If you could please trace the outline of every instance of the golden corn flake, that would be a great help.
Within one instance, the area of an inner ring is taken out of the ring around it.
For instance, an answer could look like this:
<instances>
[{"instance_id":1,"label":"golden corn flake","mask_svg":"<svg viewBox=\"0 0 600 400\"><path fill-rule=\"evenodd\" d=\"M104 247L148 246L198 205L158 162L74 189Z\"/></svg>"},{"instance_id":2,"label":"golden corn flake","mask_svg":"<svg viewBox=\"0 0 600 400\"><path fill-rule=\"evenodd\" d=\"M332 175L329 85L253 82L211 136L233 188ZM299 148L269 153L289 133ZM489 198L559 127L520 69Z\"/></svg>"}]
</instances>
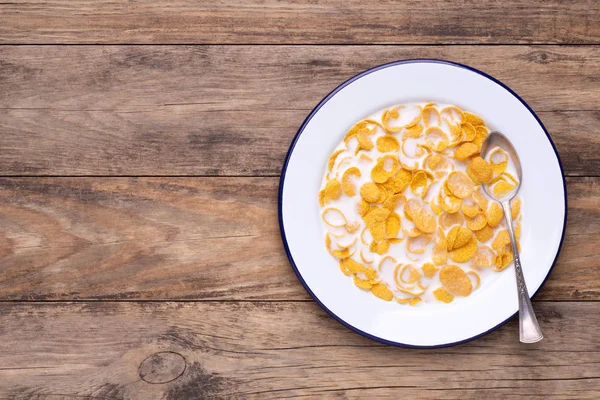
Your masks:
<instances>
[{"instance_id":1,"label":"golden corn flake","mask_svg":"<svg viewBox=\"0 0 600 400\"><path fill-rule=\"evenodd\" d=\"M501 198L510 193L516 188L516 185L510 182L505 182L507 181L500 180L492 186L492 192L496 198Z\"/></svg>"},{"instance_id":2,"label":"golden corn flake","mask_svg":"<svg viewBox=\"0 0 600 400\"><path fill-rule=\"evenodd\" d=\"M341 185L339 181L334 179L328 181L325 186L325 188L320 191L319 195L321 206L323 206L329 202L340 198L342 194Z\"/></svg>"},{"instance_id":3,"label":"golden corn flake","mask_svg":"<svg viewBox=\"0 0 600 400\"><path fill-rule=\"evenodd\" d=\"M454 297L454 296L447 291L447 290L442 287L439 288L433 291L434 296L437 300L445 303L449 303L453 301Z\"/></svg>"},{"instance_id":4,"label":"golden corn flake","mask_svg":"<svg viewBox=\"0 0 600 400\"><path fill-rule=\"evenodd\" d=\"M422 111L422 116L424 123L426 127L436 126L440 126L441 120L440 114L435 106L425 106Z\"/></svg>"},{"instance_id":5,"label":"golden corn flake","mask_svg":"<svg viewBox=\"0 0 600 400\"><path fill-rule=\"evenodd\" d=\"M457 147L454 153L454 158L459 161L465 161L479 153L479 146L473 143L467 142Z\"/></svg>"},{"instance_id":6,"label":"golden corn flake","mask_svg":"<svg viewBox=\"0 0 600 400\"><path fill-rule=\"evenodd\" d=\"M485 226L480 230L474 232L474 234L477 240L482 243L487 241L492 238L494 232L492 228L488 225Z\"/></svg>"},{"instance_id":7,"label":"golden corn flake","mask_svg":"<svg viewBox=\"0 0 600 400\"><path fill-rule=\"evenodd\" d=\"M481 279L478 273L474 271L468 271L467 274L468 277L473 277L473 280L475 280L474 289L472 290L476 290L480 285L481 281Z\"/></svg>"},{"instance_id":8,"label":"golden corn flake","mask_svg":"<svg viewBox=\"0 0 600 400\"><path fill-rule=\"evenodd\" d=\"M379 242L375 242L375 241L371 242L370 246L369 247L370 251L377 254L382 255L388 252L389 248L390 245L388 241L382 240L384 241Z\"/></svg>"},{"instance_id":9,"label":"golden corn flake","mask_svg":"<svg viewBox=\"0 0 600 400\"><path fill-rule=\"evenodd\" d=\"M376 207L372 207L368 213L362 217L365 222L368 230L369 230L372 236L374 241L379 242L385 239L386 223L387 218L391 214L389 210L384 208Z\"/></svg>"},{"instance_id":10,"label":"golden corn flake","mask_svg":"<svg viewBox=\"0 0 600 400\"><path fill-rule=\"evenodd\" d=\"M371 173L371 177L375 183L384 183L392 176L397 172L400 165L399 161L396 155L386 155L378 159L377 164L373 168Z\"/></svg>"},{"instance_id":11,"label":"golden corn flake","mask_svg":"<svg viewBox=\"0 0 600 400\"><path fill-rule=\"evenodd\" d=\"M466 172L469 177L476 185L485 184L489 183L492 179L493 175L493 169L491 165L481 157L477 156L471 160L467 167Z\"/></svg>"},{"instance_id":12,"label":"golden corn flake","mask_svg":"<svg viewBox=\"0 0 600 400\"><path fill-rule=\"evenodd\" d=\"M494 271L499 272L503 270L511 264L513 260L513 256L512 251L499 251L497 256L495 260L495 267Z\"/></svg>"},{"instance_id":13,"label":"golden corn flake","mask_svg":"<svg viewBox=\"0 0 600 400\"><path fill-rule=\"evenodd\" d=\"M346 150L344 149L340 149L331 154L331 155L328 161L328 171L331 172L335 164L335 162L340 153L344 152Z\"/></svg>"},{"instance_id":14,"label":"golden corn flake","mask_svg":"<svg viewBox=\"0 0 600 400\"><path fill-rule=\"evenodd\" d=\"M401 194L395 194L390 196L382 203L382 207L387 209L391 211L393 211L399 206L403 204L406 200L405 196Z\"/></svg>"},{"instance_id":15,"label":"golden corn flake","mask_svg":"<svg viewBox=\"0 0 600 400\"><path fill-rule=\"evenodd\" d=\"M455 171L450 174L447 181L447 186L454 196L463 199L471 195L474 189L474 185L471 179L465 174L463 172Z\"/></svg>"},{"instance_id":16,"label":"golden corn flake","mask_svg":"<svg viewBox=\"0 0 600 400\"><path fill-rule=\"evenodd\" d=\"M498 147L497 147L491 151L489 156L490 162L492 166L494 174L501 174L506 170L508 163L508 153Z\"/></svg>"},{"instance_id":17,"label":"golden corn flake","mask_svg":"<svg viewBox=\"0 0 600 400\"><path fill-rule=\"evenodd\" d=\"M390 178L387 183L393 189L394 193L400 193L405 190L405 188L411 183L413 172L405 169L400 169L395 177Z\"/></svg>"},{"instance_id":18,"label":"golden corn flake","mask_svg":"<svg viewBox=\"0 0 600 400\"><path fill-rule=\"evenodd\" d=\"M487 197L483 192L481 188L482 187L477 187L474 191L472 196L473 200L477 203L481 210L487 210L489 202Z\"/></svg>"},{"instance_id":19,"label":"golden corn flake","mask_svg":"<svg viewBox=\"0 0 600 400\"><path fill-rule=\"evenodd\" d=\"M489 207L486 213L486 218L490 227L494 228L499 225L502 220L504 216L502 208L497 202L492 202Z\"/></svg>"},{"instance_id":20,"label":"golden corn flake","mask_svg":"<svg viewBox=\"0 0 600 400\"><path fill-rule=\"evenodd\" d=\"M438 269L431 263L425 263L421 268L423 275L427 278L433 278L437 272Z\"/></svg>"},{"instance_id":21,"label":"golden corn flake","mask_svg":"<svg viewBox=\"0 0 600 400\"><path fill-rule=\"evenodd\" d=\"M342 177L342 189L345 194L350 197L355 196L356 192L356 188L354 184L351 180L352 175L358 178L362 177L361 176L361 171L356 167L352 167L347 169L344 173Z\"/></svg>"},{"instance_id":22,"label":"golden corn flake","mask_svg":"<svg viewBox=\"0 0 600 400\"><path fill-rule=\"evenodd\" d=\"M335 208L325 208L322 213L322 218L324 222L328 225L332 227L343 227L348 222L345 216L339 209Z\"/></svg>"},{"instance_id":23,"label":"golden corn flake","mask_svg":"<svg viewBox=\"0 0 600 400\"><path fill-rule=\"evenodd\" d=\"M361 186L360 190L360 194L363 200L369 203L374 203L379 200L381 196L381 192L380 187L376 184L372 182L368 182Z\"/></svg>"},{"instance_id":24,"label":"golden corn flake","mask_svg":"<svg viewBox=\"0 0 600 400\"><path fill-rule=\"evenodd\" d=\"M484 125L485 124L483 119L479 116L473 113L464 110L463 114L465 122L468 123L472 124L474 126L480 125Z\"/></svg>"},{"instance_id":25,"label":"golden corn flake","mask_svg":"<svg viewBox=\"0 0 600 400\"><path fill-rule=\"evenodd\" d=\"M363 200L360 200L357 204L357 212L360 216L364 216L370 209L371 205L370 207L369 203Z\"/></svg>"},{"instance_id":26,"label":"golden corn flake","mask_svg":"<svg viewBox=\"0 0 600 400\"><path fill-rule=\"evenodd\" d=\"M347 271L346 275L352 274L363 273L365 272L366 268L361 264L357 262L350 258L348 258L340 260L340 267L343 271Z\"/></svg>"},{"instance_id":27,"label":"golden corn flake","mask_svg":"<svg viewBox=\"0 0 600 400\"><path fill-rule=\"evenodd\" d=\"M414 283L419 280L422 275L420 271L411 264L405 264L400 270L399 274L400 280L404 283L409 284Z\"/></svg>"},{"instance_id":28,"label":"golden corn flake","mask_svg":"<svg viewBox=\"0 0 600 400\"><path fill-rule=\"evenodd\" d=\"M398 152L400 148L400 143L396 137L389 135L385 135L387 136L382 136L378 138L376 142L377 148L381 153L390 152Z\"/></svg>"},{"instance_id":29,"label":"golden corn flake","mask_svg":"<svg viewBox=\"0 0 600 400\"><path fill-rule=\"evenodd\" d=\"M378 283L372 287L371 288L371 292L377 297L382 299L386 301L390 301L394 298L393 293L389 290L385 284Z\"/></svg>"},{"instance_id":30,"label":"golden corn flake","mask_svg":"<svg viewBox=\"0 0 600 400\"><path fill-rule=\"evenodd\" d=\"M460 211L465 215L463 216L470 218L474 218L478 213L479 215L480 210L479 206L477 204L472 198L468 197L468 198L463 199Z\"/></svg>"},{"instance_id":31,"label":"golden corn flake","mask_svg":"<svg viewBox=\"0 0 600 400\"><path fill-rule=\"evenodd\" d=\"M407 128L406 129L403 135L403 139L414 138L420 138L423 134L424 129L422 125L414 125L414 126Z\"/></svg>"},{"instance_id":32,"label":"golden corn flake","mask_svg":"<svg viewBox=\"0 0 600 400\"><path fill-rule=\"evenodd\" d=\"M459 211L462 203L462 199L457 197L452 194L448 194L444 195L441 190L438 197L443 210L449 213L455 213ZM444 185L444 189L446 189L448 185Z\"/></svg>"},{"instance_id":33,"label":"golden corn flake","mask_svg":"<svg viewBox=\"0 0 600 400\"><path fill-rule=\"evenodd\" d=\"M509 233L507 229L506 229L499 231L492 243L492 248L497 250L503 248L511 243L510 237Z\"/></svg>"},{"instance_id":34,"label":"golden corn flake","mask_svg":"<svg viewBox=\"0 0 600 400\"><path fill-rule=\"evenodd\" d=\"M427 233L433 233L436 227L435 217L426 210L420 202L414 199L411 199L406 202L405 207L405 213L420 231Z\"/></svg>"},{"instance_id":35,"label":"golden corn flake","mask_svg":"<svg viewBox=\"0 0 600 400\"><path fill-rule=\"evenodd\" d=\"M425 133L425 140L428 146L432 149L438 152L442 152L448 147L449 143L448 137L445 132L441 129L437 127L428 127Z\"/></svg>"},{"instance_id":36,"label":"golden corn flake","mask_svg":"<svg viewBox=\"0 0 600 400\"><path fill-rule=\"evenodd\" d=\"M477 250L473 257L471 261L473 266L478 267L490 267L493 265L495 258L495 253L490 247L486 246L480 246Z\"/></svg>"},{"instance_id":37,"label":"golden corn flake","mask_svg":"<svg viewBox=\"0 0 600 400\"><path fill-rule=\"evenodd\" d=\"M448 254L447 249L447 243L446 239L441 239L435 243L433 249L432 260L435 265L444 265L447 261Z\"/></svg>"},{"instance_id":38,"label":"golden corn flake","mask_svg":"<svg viewBox=\"0 0 600 400\"><path fill-rule=\"evenodd\" d=\"M400 216L395 212L391 212L388 217L386 221L386 237L389 238L395 238L398 234L400 230L401 223Z\"/></svg>"},{"instance_id":39,"label":"golden corn flake","mask_svg":"<svg viewBox=\"0 0 600 400\"><path fill-rule=\"evenodd\" d=\"M511 215L513 220L517 218L519 215L521 207L521 199L519 198L515 198L517 199L512 200L511 205Z\"/></svg>"},{"instance_id":40,"label":"golden corn flake","mask_svg":"<svg viewBox=\"0 0 600 400\"><path fill-rule=\"evenodd\" d=\"M445 265L440 271L439 275L441 284L452 294L456 296L468 296L472 290L472 285L471 281L463 270L459 267L455 265Z\"/></svg>"},{"instance_id":41,"label":"golden corn flake","mask_svg":"<svg viewBox=\"0 0 600 400\"><path fill-rule=\"evenodd\" d=\"M448 106L441 110L440 114L443 119L446 119L449 124L459 125L465 122L463 111L459 108L455 106Z\"/></svg>"},{"instance_id":42,"label":"golden corn flake","mask_svg":"<svg viewBox=\"0 0 600 400\"><path fill-rule=\"evenodd\" d=\"M458 263L463 263L469 261L473 257L477 250L478 246L475 237L472 237L470 241L465 245L459 248L456 248L449 253L450 259Z\"/></svg>"},{"instance_id":43,"label":"golden corn flake","mask_svg":"<svg viewBox=\"0 0 600 400\"><path fill-rule=\"evenodd\" d=\"M465 123L461 125L462 129L462 133L465 141L470 142L474 140L476 136L476 131L474 127L471 123L467 122L465 122Z\"/></svg>"},{"instance_id":44,"label":"golden corn flake","mask_svg":"<svg viewBox=\"0 0 600 400\"><path fill-rule=\"evenodd\" d=\"M461 226L454 226L449 232L447 238L447 247L448 251L460 248L466 245L472 240L473 234L469 229Z\"/></svg>"},{"instance_id":45,"label":"golden corn flake","mask_svg":"<svg viewBox=\"0 0 600 400\"><path fill-rule=\"evenodd\" d=\"M476 134L475 138L472 142L481 148L488 134L488 131L486 127L482 125L477 125L479 126L475 126Z\"/></svg>"},{"instance_id":46,"label":"golden corn flake","mask_svg":"<svg viewBox=\"0 0 600 400\"><path fill-rule=\"evenodd\" d=\"M372 285L368 279L363 279L359 278L355 275L353 278L354 282L356 286L362 289L368 290L372 288L373 285Z\"/></svg>"},{"instance_id":47,"label":"golden corn flake","mask_svg":"<svg viewBox=\"0 0 600 400\"><path fill-rule=\"evenodd\" d=\"M385 129L389 132L397 132L404 128L407 128L416 125L421 119L421 107L407 108L403 106L399 106L394 108L390 110L385 111L382 115L382 123ZM399 119L405 119L403 124L392 126L391 122ZM406 119L403 117L401 118L401 113L407 115Z\"/></svg>"},{"instance_id":48,"label":"golden corn flake","mask_svg":"<svg viewBox=\"0 0 600 400\"><path fill-rule=\"evenodd\" d=\"M412 179L410 184L411 190L415 195L421 195L430 183L430 177L424 170L420 170L415 172Z\"/></svg>"},{"instance_id":49,"label":"golden corn flake","mask_svg":"<svg viewBox=\"0 0 600 400\"><path fill-rule=\"evenodd\" d=\"M486 217L482 214L478 214L473 218L467 220L467 227L472 231L478 231L482 229L487 225L487 221Z\"/></svg>"},{"instance_id":50,"label":"golden corn flake","mask_svg":"<svg viewBox=\"0 0 600 400\"><path fill-rule=\"evenodd\" d=\"M455 225L462 225L464 221L464 217L462 214L458 213L450 213L444 212L440 215L439 219L440 225L444 228L448 228Z\"/></svg>"}]
</instances>

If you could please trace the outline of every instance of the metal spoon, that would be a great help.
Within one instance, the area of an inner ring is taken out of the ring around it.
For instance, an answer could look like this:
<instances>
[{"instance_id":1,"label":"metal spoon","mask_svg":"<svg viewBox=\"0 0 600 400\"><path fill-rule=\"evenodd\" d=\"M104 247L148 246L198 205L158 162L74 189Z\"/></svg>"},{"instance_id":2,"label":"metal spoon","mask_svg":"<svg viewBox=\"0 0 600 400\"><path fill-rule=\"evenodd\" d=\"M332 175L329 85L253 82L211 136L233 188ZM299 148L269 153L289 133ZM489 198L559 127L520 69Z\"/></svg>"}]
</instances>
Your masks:
<instances>
[{"instance_id":1,"label":"metal spoon","mask_svg":"<svg viewBox=\"0 0 600 400\"><path fill-rule=\"evenodd\" d=\"M499 202L502 206L505 218L510 236L514 258L515 272L518 291L519 317L519 325L520 341L523 343L535 343L544 338L533 310L523 274L518 250L516 244L516 240L513 227L510 203L518 192L522 181L522 171L520 161L518 155L511 142L502 134L498 132L491 132L487 137L484 142L481 149L481 157L485 159L489 151L497 147L507 152L510 158L515 166L519 182L515 189L500 199L495 197L488 189L487 185L482 185L486 193L493 199Z\"/></svg>"}]
</instances>

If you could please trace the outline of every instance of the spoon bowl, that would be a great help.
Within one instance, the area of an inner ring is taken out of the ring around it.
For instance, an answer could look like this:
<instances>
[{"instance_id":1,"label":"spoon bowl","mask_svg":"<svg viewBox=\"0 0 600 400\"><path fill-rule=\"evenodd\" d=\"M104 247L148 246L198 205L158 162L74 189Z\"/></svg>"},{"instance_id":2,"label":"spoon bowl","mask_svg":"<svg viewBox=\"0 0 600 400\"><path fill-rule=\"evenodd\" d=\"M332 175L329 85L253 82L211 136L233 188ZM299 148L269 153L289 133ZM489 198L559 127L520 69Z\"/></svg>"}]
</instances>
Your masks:
<instances>
[{"instance_id":1,"label":"spoon bowl","mask_svg":"<svg viewBox=\"0 0 600 400\"><path fill-rule=\"evenodd\" d=\"M489 134L483 144L480 153L482 158L486 160L486 156L494 149L499 148L506 151L515 168L518 182L515 188L509 193L501 198L496 197L493 192L488 190L488 185L482 185L485 192L493 199L500 202L506 200L510 202L517 194L520 188L522 181L522 170L520 160L515 148L507 137L500 132L494 131Z\"/></svg>"},{"instance_id":2,"label":"spoon bowl","mask_svg":"<svg viewBox=\"0 0 600 400\"><path fill-rule=\"evenodd\" d=\"M493 199L499 202L502 206L509 234L511 241L515 271L516 280L518 291L519 315L519 323L520 341L524 343L534 343L544 338L540 328L533 309L528 292L523 273L518 249L512 221L510 202L515 197L519 190L522 182L522 170L520 161L516 150L508 138L499 132L491 132L486 138L482 146L480 154L484 160L490 152L496 148L500 148L506 152L515 167L518 179L518 183L513 190L500 198L496 197L493 191L489 190L488 185L482 185L485 192Z\"/></svg>"}]
</instances>

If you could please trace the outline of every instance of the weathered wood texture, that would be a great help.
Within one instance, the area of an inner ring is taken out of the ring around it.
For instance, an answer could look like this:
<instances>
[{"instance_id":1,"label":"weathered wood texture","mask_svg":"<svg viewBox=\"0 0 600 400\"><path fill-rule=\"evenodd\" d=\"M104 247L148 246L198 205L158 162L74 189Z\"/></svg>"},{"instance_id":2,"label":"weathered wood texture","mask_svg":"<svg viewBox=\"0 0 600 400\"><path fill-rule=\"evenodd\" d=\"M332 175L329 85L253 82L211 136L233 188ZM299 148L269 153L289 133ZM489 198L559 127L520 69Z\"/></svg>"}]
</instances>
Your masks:
<instances>
[{"instance_id":1,"label":"weathered wood texture","mask_svg":"<svg viewBox=\"0 0 600 400\"><path fill-rule=\"evenodd\" d=\"M317 398L452 399L521 399L525 398L596 399L600 389L600 338L597 327L600 323L600 308L594 303L567 303L537 302L536 311L546 338L537 344L524 346L515 341L517 326L516 320L477 341L454 348L434 350L410 350L381 345L353 333L328 316L314 303L286 303L270 302L228 303L116 303L0 304L0 397L8 399L63 399L74 398L97 399L273 399L311 397Z\"/></svg>"},{"instance_id":2,"label":"weathered wood texture","mask_svg":"<svg viewBox=\"0 0 600 400\"><path fill-rule=\"evenodd\" d=\"M277 178L4 178L0 179L0 300L111 299L210 299L239 300L248 299L305 300L309 297L296 278L283 251L277 223ZM537 298L547 300L600 300L600 271L597 267L600 245L600 178L568 178L569 218L566 240L558 264Z\"/></svg>"},{"instance_id":3,"label":"weathered wood texture","mask_svg":"<svg viewBox=\"0 0 600 400\"><path fill-rule=\"evenodd\" d=\"M58 0L50 2L37 0L0 3L0 14L4 20L0 27L0 43L254 43L441 43L600 43L600 6L594 0L528 0L524 1L462 0L449 3L442 0L431 0L426 3L416 0L389 1L369 0L284 1L270 0L240 2L229 0L178 0L164 1L138 0L123 2L108 1Z\"/></svg>"},{"instance_id":4,"label":"weathered wood texture","mask_svg":"<svg viewBox=\"0 0 600 400\"><path fill-rule=\"evenodd\" d=\"M596 128L600 121L600 97L598 93L600 70L600 47L588 46L174 46L0 46L0 175L278 175L287 149L301 122L316 103L343 80L367 68L392 60L419 57L443 58L466 63L493 75L513 88L537 111L556 142L568 175L600 175L600 138Z\"/></svg>"}]
</instances>

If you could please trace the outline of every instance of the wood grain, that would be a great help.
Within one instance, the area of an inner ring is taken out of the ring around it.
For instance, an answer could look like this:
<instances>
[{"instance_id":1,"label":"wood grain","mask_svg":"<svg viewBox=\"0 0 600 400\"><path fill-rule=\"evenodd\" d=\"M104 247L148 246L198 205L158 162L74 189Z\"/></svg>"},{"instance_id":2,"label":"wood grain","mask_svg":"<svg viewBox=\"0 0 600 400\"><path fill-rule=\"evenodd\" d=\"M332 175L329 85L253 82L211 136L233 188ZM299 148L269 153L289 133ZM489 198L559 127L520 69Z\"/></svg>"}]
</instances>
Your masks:
<instances>
[{"instance_id":1,"label":"wood grain","mask_svg":"<svg viewBox=\"0 0 600 400\"><path fill-rule=\"evenodd\" d=\"M0 397L10 399L64 399L68 398L129 399L274 399L304 397L359 398L469 399L524 398L596 399L600 388L600 347L597 327L600 323L600 310L595 303L564 303L540 302L535 306L546 339L536 344L525 346L518 343L516 320L471 343L452 348L433 350L411 350L381 345L349 331L323 312L315 303L258 302L254 303L121 303L0 304ZM147 382L141 379L139 366L149 357L157 358L155 374L171 370L180 357L164 357L165 352L182 355L187 365L182 375L163 384Z\"/></svg>"},{"instance_id":2,"label":"wood grain","mask_svg":"<svg viewBox=\"0 0 600 400\"><path fill-rule=\"evenodd\" d=\"M444 0L431 0L426 3L415 0L391 1L361 0L335 1L256 0L243 2L211 0L200 1L184 0L165 1L137 0L129 2L69 0L56 0L52 2L27 0L0 4L3 22L0 26L0 43L139 43L147 44L170 43L250 43L254 44L309 43L347 44L360 43L598 43L600 39L600 9L597 2L590 0L576 0L565 2L558 0L508 0L500 3L492 0L475 1L467 0L453 2L451 7Z\"/></svg>"},{"instance_id":3,"label":"wood grain","mask_svg":"<svg viewBox=\"0 0 600 400\"><path fill-rule=\"evenodd\" d=\"M568 175L600 175L599 138L595 128L600 120L600 98L597 94L600 72L600 47L548 46L275 46L39 46L0 47L0 151L0 175L278 175L287 149L300 124L317 102L342 81L363 70L381 63L398 59L421 57L443 58L466 63L493 75L508 84L538 112L558 146Z\"/></svg>"},{"instance_id":4,"label":"wood grain","mask_svg":"<svg viewBox=\"0 0 600 400\"><path fill-rule=\"evenodd\" d=\"M118 300L147 299L212 300L308 300L308 296L292 271L282 247L277 222L277 194L278 178L1 178L0 186L0 300L68 300L73 299ZM600 271L597 267L600 245L600 178L568 178L569 218L566 238L559 261L538 298L545 300L600 300Z\"/></svg>"}]
</instances>

